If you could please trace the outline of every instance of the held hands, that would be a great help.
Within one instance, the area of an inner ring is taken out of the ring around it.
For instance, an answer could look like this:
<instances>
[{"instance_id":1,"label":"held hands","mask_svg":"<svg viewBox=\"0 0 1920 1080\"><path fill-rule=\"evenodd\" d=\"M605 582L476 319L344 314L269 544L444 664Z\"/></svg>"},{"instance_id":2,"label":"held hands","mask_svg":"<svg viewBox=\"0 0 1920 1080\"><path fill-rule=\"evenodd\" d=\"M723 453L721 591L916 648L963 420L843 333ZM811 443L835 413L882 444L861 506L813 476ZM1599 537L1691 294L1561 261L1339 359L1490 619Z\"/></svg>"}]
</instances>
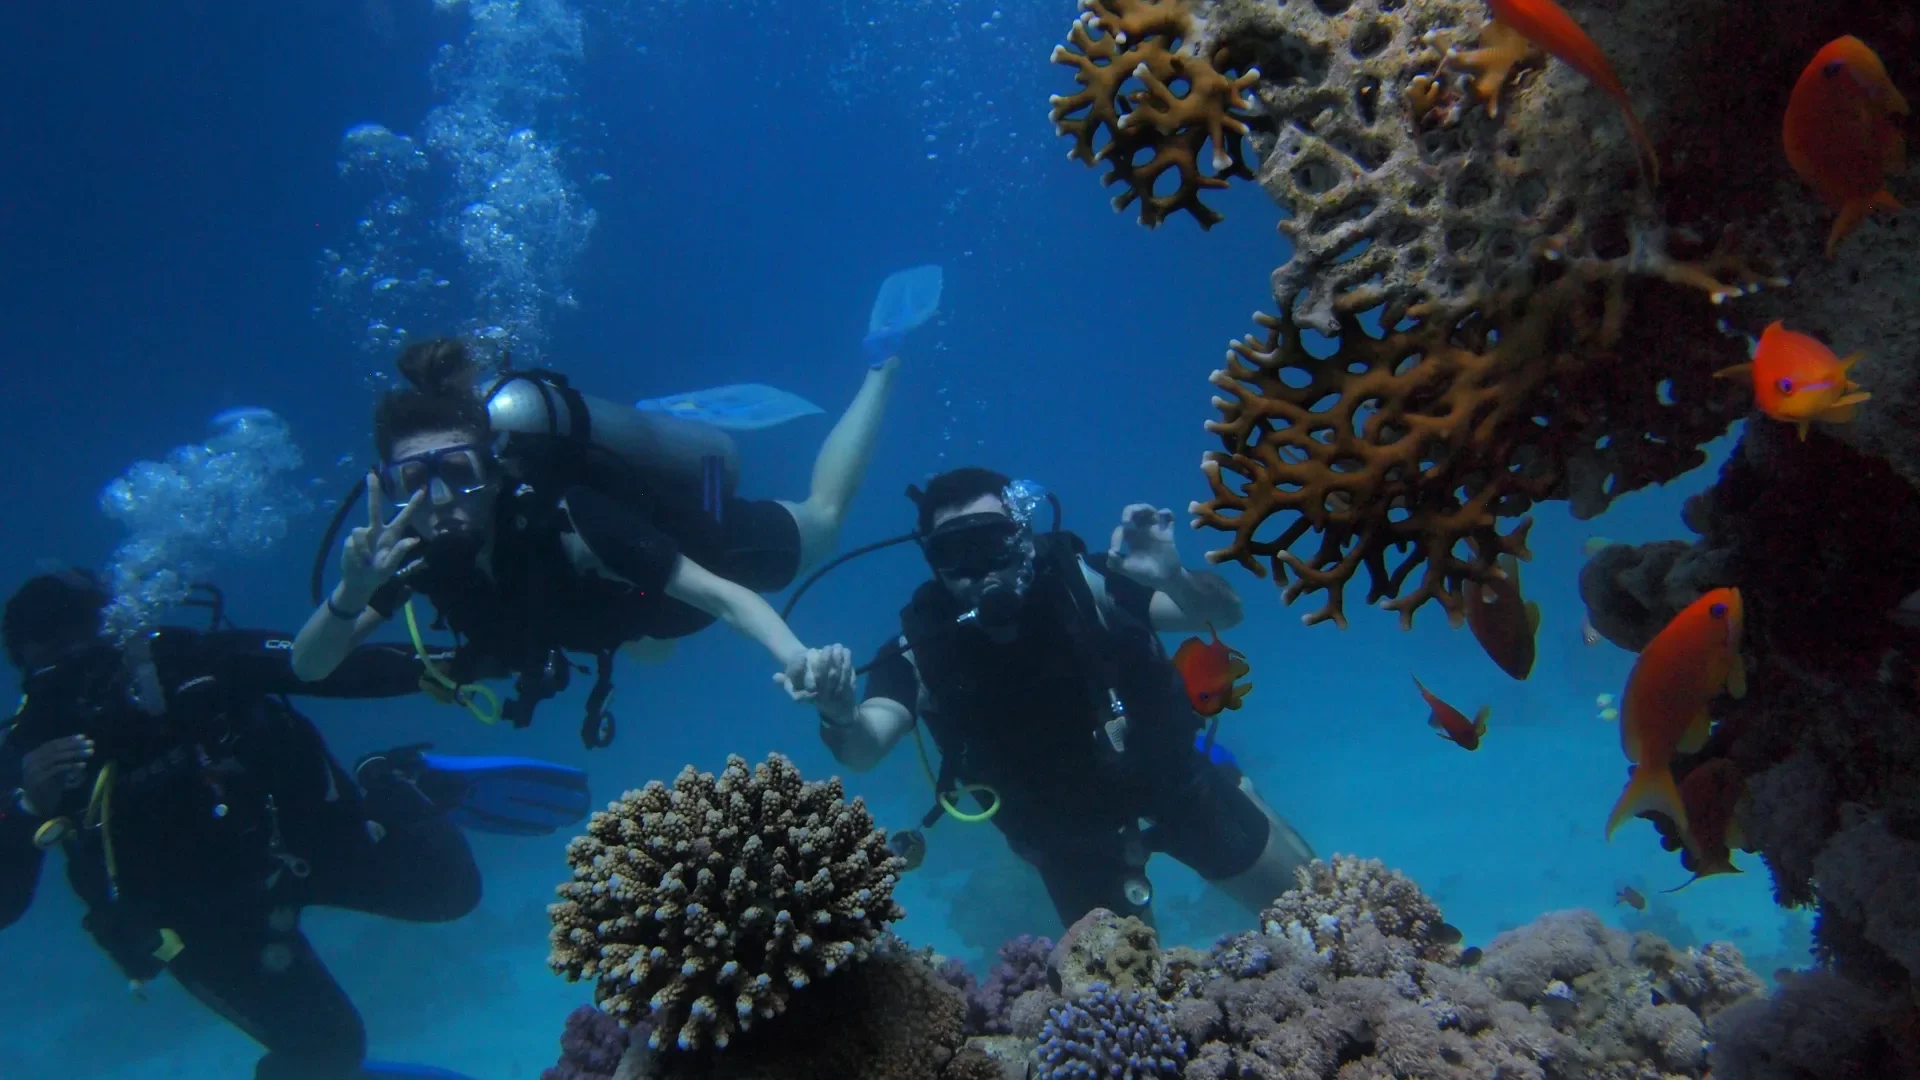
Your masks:
<instances>
[{"instance_id":1,"label":"held hands","mask_svg":"<svg viewBox=\"0 0 1920 1080\"><path fill-rule=\"evenodd\" d=\"M370 472L367 481L370 524L352 530L345 541L341 562L343 592L361 605L406 565L420 539L409 534L412 521L426 503L426 490L419 492L389 521L383 520L386 500L378 475Z\"/></svg>"},{"instance_id":2,"label":"held hands","mask_svg":"<svg viewBox=\"0 0 1920 1080\"><path fill-rule=\"evenodd\" d=\"M819 649L810 649L788 665L787 670L773 676L796 703L813 703L827 723L843 725L851 721L856 710L855 691L855 668L850 651L841 644Z\"/></svg>"},{"instance_id":3,"label":"held hands","mask_svg":"<svg viewBox=\"0 0 1920 1080\"><path fill-rule=\"evenodd\" d=\"M86 780L87 763L95 753L93 741L84 736L70 736L49 741L23 755L21 788L24 809L30 814L45 817L57 814L66 793L82 786Z\"/></svg>"},{"instance_id":4,"label":"held hands","mask_svg":"<svg viewBox=\"0 0 1920 1080\"><path fill-rule=\"evenodd\" d=\"M1173 514L1171 510L1143 503L1129 505L1123 512L1121 524L1114 529L1107 558L1107 568L1145 587L1161 591L1170 583L1178 580L1183 571L1172 533Z\"/></svg>"}]
</instances>

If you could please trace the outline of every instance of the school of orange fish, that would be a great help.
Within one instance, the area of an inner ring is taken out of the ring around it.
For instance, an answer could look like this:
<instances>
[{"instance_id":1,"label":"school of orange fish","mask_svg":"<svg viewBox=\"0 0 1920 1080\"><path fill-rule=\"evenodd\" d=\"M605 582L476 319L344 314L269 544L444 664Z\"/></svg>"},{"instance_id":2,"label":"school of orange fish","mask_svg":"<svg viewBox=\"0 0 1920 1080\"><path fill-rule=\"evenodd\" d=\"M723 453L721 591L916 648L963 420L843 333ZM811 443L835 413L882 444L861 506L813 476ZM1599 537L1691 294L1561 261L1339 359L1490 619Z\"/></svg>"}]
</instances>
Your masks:
<instances>
[{"instance_id":1,"label":"school of orange fish","mask_svg":"<svg viewBox=\"0 0 1920 1080\"><path fill-rule=\"evenodd\" d=\"M1730 853L1745 844L1738 823L1747 785L1736 766L1721 758L1695 768L1676 784L1672 761L1703 748L1712 727L1709 704L1723 692L1741 698L1747 687L1741 644L1744 606L1737 587L1711 590L1683 610L1641 650L1630 672L1618 714L1622 747L1633 773L1607 819L1607 837L1632 816L1659 815L1671 822L1687 852L1693 876L1678 889L1714 874L1738 873ZM1817 51L1793 87L1781 124L1784 153L1795 172L1837 214L1825 245L1828 258L1872 212L1902 209L1884 182L1904 169L1905 142L1901 126L1910 109L1876 53L1857 37L1842 36ZM1750 379L1758 412L1796 426L1803 440L1813 421L1846 422L1870 395L1847 376L1859 356L1840 358L1821 340L1774 321L1757 339L1750 362L1715 373L1718 377ZM1607 57L1573 19L1552 0L1487 0L1492 17L1476 57L1490 111L1498 109L1497 91L1511 65L1532 45L1574 68L1620 104L1648 182L1658 184L1659 159ZM1534 663L1540 608L1521 597L1518 561L1504 556L1494 581L1466 584L1469 627L1488 656L1512 678L1525 680ZM1235 685L1250 670L1244 657L1214 635L1209 643L1193 637L1173 657L1196 713L1216 719L1222 709L1238 709L1251 686ZM1444 739L1476 751L1487 731L1488 707L1470 719L1415 680L1414 684L1430 709L1429 724ZM1620 889L1617 901L1644 911L1646 898L1631 886ZM1583 621L1587 644L1599 640Z\"/></svg>"}]
</instances>

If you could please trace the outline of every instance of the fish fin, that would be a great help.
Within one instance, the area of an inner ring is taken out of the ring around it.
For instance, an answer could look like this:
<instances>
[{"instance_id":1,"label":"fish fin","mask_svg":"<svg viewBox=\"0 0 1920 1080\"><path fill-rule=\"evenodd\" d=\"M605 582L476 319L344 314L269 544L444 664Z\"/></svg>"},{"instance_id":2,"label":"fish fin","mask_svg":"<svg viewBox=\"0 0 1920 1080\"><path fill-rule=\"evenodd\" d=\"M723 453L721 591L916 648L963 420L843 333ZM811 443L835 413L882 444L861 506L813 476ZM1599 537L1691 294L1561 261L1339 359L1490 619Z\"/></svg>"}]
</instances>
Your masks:
<instances>
[{"instance_id":1,"label":"fish fin","mask_svg":"<svg viewBox=\"0 0 1920 1080\"><path fill-rule=\"evenodd\" d=\"M1249 683L1229 690L1230 699L1232 708L1239 709L1247 696L1251 693L1254 688L1253 684Z\"/></svg>"},{"instance_id":2,"label":"fish fin","mask_svg":"<svg viewBox=\"0 0 1920 1080\"><path fill-rule=\"evenodd\" d=\"M1747 671L1744 656L1736 650L1733 655L1726 682L1726 690L1733 698L1740 699L1745 697L1747 690Z\"/></svg>"},{"instance_id":3,"label":"fish fin","mask_svg":"<svg viewBox=\"0 0 1920 1080\"><path fill-rule=\"evenodd\" d=\"M1865 357L1865 352L1856 352L1839 361L1838 371L1841 376L1845 377L1852 367Z\"/></svg>"},{"instance_id":4,"label":"fish fin","mask_svg":"<svg viewBox=\"0 0 1920 1080\"><path fill-rule=\"evenodd\" d=\"M1231 679L1237 680L1250 674L1250 666L1245 660L1236 656L1230 658L1228 669Z\"/></svg>"},{"instance_id":5,"label":"fish fin","mask_svg":"<svg viewBox=\"0 0 1920 1080\"><path fill-rule=\"evenodd\" d=\"M1742 363L1719 370L1713 373L1713 378L1731 378L1749 376L1754 368L1752 363Z\"/></svg>"},{"instance_id":6,"label":"fish fin","mask_svg":"<svg viewBox=\"0 0 1920 1080\"><path fill-rule=\"evenodd\" d=\"M1488 722L1491 712L1491 706L1482 706L1476 713L1474 721L1474 729L1477 736L1484 736L1488 729Z\"/></svg>"},{"instance_id":7,"label":"fish fin","mask_svg":"<svg viewBox=\"0 0 1920 1080\"><path fill-rule=\"evenodd\" d=\"M1529 601L1525 604L1530 631L1537 634L1542 620L1541 610L1539 604L1533 601Z\"/></svg>"},{"instance_id":8,"label":"fish fin","mask_svg":"<svg viewBox=\"0 0 1920 1080\"><path fill-rule=\"evenodd\" d=\"M1844 396L1819 414L1817 418L1823 421L1834 423L1850 423L1856 416L1859 405L1872 397L1869 393L1862 392Z\"/></svg>"},{"instance_id":9,"label":"fish fin","mask_svg":"<svg viewBox=\"0 0 1920 1080\"><path fill-rule=\"evenodd\" d=\"M1729 874L1739 874L1743 872L1731 862L1730 855L1704 864L1683 884L1672 889L1662 891L1666 893L1676 893L1707 877Z\"/></svg>"},{"instance_id":10,"label":"fish fin","mask_svg":"<svg viewBox=\"0 0 1920 1080\"><path fill-rule=\"evenodd\" d=\"M1623 823L1644 812L1659 812L1674 821L1689 849L1694 847L1686 813L1670 770L1666 765L1647 762L1638 766L1609 816L1606 828L1607 839Z\"/></svg>"},{"instance_id":11,"label":"fish fin","mask_svg":"<svg viewBox=\"0 0 1920 1080\"><path fill-rule=\"evenodd\" d=\"M1877 208L1888 209L1897 209L1899 204L1883 189L1875 195L1847 200L1841 208L1830 232L1825 254L1831 259L1835 257L1839 243L1865 221L1871 211ZM1883 198L1893 206L1887 206L1880 202Z\"/></svg>"},{"instance_id":12,"label":"fish fin","mask_svg":"<svg viewBox=\"0 0 1920 1080\"><path fill-rule=\"evenodd\" d=\"M1445 725L1437 708L1429 714L1428 726L1442 733L1440 737L1447 738Z\"/></svg>"},{"instance_id":13,"label":"fish fin","mask_svg":"<svg viewBox=\"0 0 1920 1080\"><path fill-rule=\"evenodd\" d=\"M1802 442L1806 441L1810 428L1810 422L1802 420L1796 422L1798 433L1798 439Z\"/></svg>"},{"instance_id":14,"label":"fish fin","mask_svg":"<svg viewBox=\"0 0 1920 1080\"><path fill-rule=\"evenodd\" d=\"M1703 708L1699 715L1691 722L1683 733L1677 747L1680 753L1695 753L1705 746L1712 731L1712 720L1710 714Z\"/></svg>"}]
</instances>

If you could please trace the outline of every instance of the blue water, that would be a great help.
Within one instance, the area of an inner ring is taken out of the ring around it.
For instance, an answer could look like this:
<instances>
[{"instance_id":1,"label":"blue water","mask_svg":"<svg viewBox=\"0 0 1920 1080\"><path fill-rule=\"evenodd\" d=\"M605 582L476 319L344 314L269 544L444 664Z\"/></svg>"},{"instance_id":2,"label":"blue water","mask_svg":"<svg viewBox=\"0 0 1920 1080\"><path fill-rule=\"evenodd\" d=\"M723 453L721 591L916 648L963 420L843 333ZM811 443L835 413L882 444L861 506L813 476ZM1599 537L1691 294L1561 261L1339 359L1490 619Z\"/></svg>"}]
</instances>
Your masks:
<instances>
[{"instance_id":1,"label":"blue water","mask_svg":"<svg viewBox=\"0 0 1920 1080\"><path fill-rule=\"evenodd\" d=\"M892 270L929 262L946 268L940 316L913 335L878 454L842 539L849 546L910 527L903 487L943 468L978 463L1046 483L1096 547L1131 501L1175 508L1203 496L1210 369L1271 299L1267 273L1286 256L1273 204L1250 184L1209 198L1229 219L1207 234L1181 216L1154 232L1110 211L1096 173L1068 160L1045 115L1047 96L1072 84L1045 56L1075 12L1067 1L849 0L803 5L757 0L525 0L448 6L421 0L14 4L0 11L0 117L10 163L0 174L0 305L7 352L0 443L13 508L0 559L6 589L50 559L101 566L127 537L96 496L135 462L209 439L209 420L235 407L273 409L305 459L283 475L286 536L210 560L241 624L294 629L308 612L305 577L327 506L369 463L368 414L401 320L417 333L499 328L519 351L564 368L581 387L622 402L729 382L766 382L821 404L829 414L742 436L748 495L800 498L819 440L866 370L859 344L876 286ZM1514 684L1430 607L1411 632L1353 601L1351 630L1304 628L1267 583L1227 566L1249 614L1226 638L1249 656L1258 690L1221 732L1268 799L1321 851L1376 855L1418 879L1474 941L1554 908L1586 906L1685 941L1731 936L1766 970L1802 959L1805 929L1775 910L1760 866L1659 898L1686 875L1641 821L1605 843L1601 826L1625 774L1615 726L1597 718L1596 694L1619 692L1631 657L1580 642L1575 576L1588 535L1634 542L1677 536L1681 500L1709 484L1730 440L1720 440L1709 466L1581 524L1557 504L1539 508L1524 582L1546 612L1533 679ZM553 1061L562 1016L588 993L546 972L546 902L565 873L564 840L474 836L487 890L479 912L451 926L417 926L314 910L304 925L365 1015L376 1057L430 1061L488 1080L531 1078ZM537 755L591 769L597 794L780 749L814 777L835 771L807 713L785 703L757 646L717 629L685 642L666 665L619 669L620 741L589 756L574 735L583 687L547 706L531 731L487 729L426 701L306 705L340 757L424 739L446 752ZM140 1002L84 935L58 866L50 864L32 913L0 936L0 1078L247 1077L258 1050L163 979ZM947 823L932 831L928 862L902 885L906 937L979 962L1001 937L1057 930L1037 881L990 830ZM811 592L793 625L807 643L876 647L924 570L909 547L872 556ZM1197 944L1247 921L1177 865L1153 865L1163 937ZM909 825L928 805L918 766L907 748L849 784L886 824ZM1432 736L1409 673L1466 711L1492 705L1491 733L1472 755ZM1624 883L1656 898L1648 917L1610 904ZM342 136L368 122L415 141L400 144ZM1190 567L1219 536L1179 530ZM343 288L338 268L370 272Z\"/></svg>"}]
</instances>

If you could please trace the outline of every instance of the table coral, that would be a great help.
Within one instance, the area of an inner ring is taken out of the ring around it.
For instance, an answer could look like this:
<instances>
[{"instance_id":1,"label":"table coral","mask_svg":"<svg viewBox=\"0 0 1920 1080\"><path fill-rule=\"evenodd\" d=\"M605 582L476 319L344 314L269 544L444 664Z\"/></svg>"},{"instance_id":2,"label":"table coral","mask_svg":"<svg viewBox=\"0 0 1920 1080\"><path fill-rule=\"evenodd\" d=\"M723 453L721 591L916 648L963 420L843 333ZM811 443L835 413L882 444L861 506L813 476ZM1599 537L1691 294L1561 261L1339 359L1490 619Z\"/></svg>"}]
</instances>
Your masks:
<instances>
[{"instance_id":1,"label":"table coral","mask_svg":"<svg viewBox=\"0 0 1920 1080\"><path fill-rule=\"evenodd\" d=\"M571 980L594 979L598 1003L621 1022L650 1021L652 1045L686 1050L726 1045L735 1033L784 1010L792 992L862 956L887 924L903 914L891 897L900 867L861 800L847 801L839 781L805 782L790 761L775 753L756 767L733 755L718 776L685 768L670 787L655 781L593 816L567 849L574 877L557 889L561 901L551 906L551 967Z\"/></svg>"},{"instance_id":2,"label":"table coral","mask_svg":"<svg viewBox=\"0 0 1920 1080\"><path fill-rule=\"evenodd\" d=\"M1059 134L1075 139L1070 156L1090 166L1107 164L1103 183L1124 188L1112 201L1117 212L1139 201L1141 224L1154 228L1175 212L1186 211L1206 230L1224 218L1198 197L1205 190L1225 188L1231 178L1253 178L1243 155L1243 137L1248 134L1246 89L1260 76L1256 69L1235 74L1227 49L1195 49L1196 27L1187 0L1081 0L1083 14L1072 24L1067 44L1054 48L1052 61L1074 67L1080 91L1050 99L1050 115ZM1156 184L1170 169L1178 179L1172 191L1155 195ZM1201 153L1210 144L1214 149L1204 169Z\"/></svg>"}]
</instances>

